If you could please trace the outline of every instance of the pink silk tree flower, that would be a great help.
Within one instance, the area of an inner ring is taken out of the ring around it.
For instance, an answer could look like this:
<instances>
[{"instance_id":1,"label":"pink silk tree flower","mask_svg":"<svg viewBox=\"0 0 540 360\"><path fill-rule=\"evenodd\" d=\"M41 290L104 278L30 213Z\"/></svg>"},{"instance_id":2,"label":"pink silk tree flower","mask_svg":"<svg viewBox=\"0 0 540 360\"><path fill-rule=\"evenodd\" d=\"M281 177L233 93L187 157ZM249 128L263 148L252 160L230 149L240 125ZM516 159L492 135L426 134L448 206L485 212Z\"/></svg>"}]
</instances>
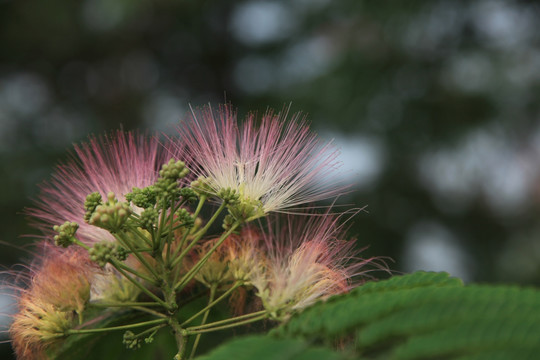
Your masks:
<instances>
[{"instance_id":1,"label":"pink silk tree flower","mask_svg":"<svg viewBox=\"0 0 540 360\"><path fill-rule=\"evenodd\" d=\"M215 195L219 195L220 191L229 189L234 191L240 196L240 200L250 203L258 203L263 213L290 210L300 205L336 196L347 188L341 185L336 170L341 164L337 159L339 152L330 144L325 143L309 130L308 125L298 114L286 122L287 112L276 114L268 110L258 122L254 114L249 114L241 125L237 125L237 115L230 105L224 105L216 112L210 107L206 107L198 114L192 111L192 118L178 126L182 145L172 150L176 157L186 162L195 175L204 178Z\"/></svg>"},{"instance_id":2,"label":"pink silk tree flower","mask_svg":"<svg viewBox=\"0 0 540 360\"><path fill-rule=\"evenodd\" d=\"M9 330L13 346L18 358L23 359L42 359L47 358L44 353L45 348L64 337L64 332L83 320L82 314L88 301L90 300L92 278L102 271L90 261L86 252L79 248L62 249L47 243L42 243L37 258L27 269L24 273L18 272L13 274L19 280L23 279L24 286L19 287L13 286L17 297L18 311L13 316L13 321Z\"/></svg>"},{"instance_id":3,"label":"pink silk tree flower","mask_svg":"<svg viewBox=\"0 0 540 360\"><path fill-rule=\"evenodd\" d=\"M51 180L41 185L41 192L36 203L36 207L28 210L28 214L37 219L36 226L48 237L52 237L54 225L62 224L67 221L79 223L77 234L79 239L88 245L104 240L113 240L112 235L105 230L85 223L84 218L85 213L84 206L86 196L98 191L105 200L109 192L115 193L119 201L125 201L124 195L132 191L133 187L143 188L154 183L159 176L158 171L168 158L159 141L153 137L146 136L129 132L118 131L110 135L98 137L91 137L87 143L76 145L70 159L65 163L59 165L53 175Z\"/></svg>"},{"instance_id":4,"label":"pink silk tree flower","mask_svg":"<svg viewBox=\"0 0 540 360\"><path fill-rule=\"evenodd\" d=\"M318 216L302 217L288 215L281 227L278 218L269 219L268 234L263 234L265 261L252 272L251 284L255 287L264 307L277 319L286 318L290 313L308 306L318 300L325 299L332 295L343 293L360 284L369 278L369 273L375 270L387 271L387 266L381 258L361 259L358 254L364 249L356 249L354 240L343 240L345 233L344 225L339 225L340 217L328 214Z\"/></svg>"}]
</instances>

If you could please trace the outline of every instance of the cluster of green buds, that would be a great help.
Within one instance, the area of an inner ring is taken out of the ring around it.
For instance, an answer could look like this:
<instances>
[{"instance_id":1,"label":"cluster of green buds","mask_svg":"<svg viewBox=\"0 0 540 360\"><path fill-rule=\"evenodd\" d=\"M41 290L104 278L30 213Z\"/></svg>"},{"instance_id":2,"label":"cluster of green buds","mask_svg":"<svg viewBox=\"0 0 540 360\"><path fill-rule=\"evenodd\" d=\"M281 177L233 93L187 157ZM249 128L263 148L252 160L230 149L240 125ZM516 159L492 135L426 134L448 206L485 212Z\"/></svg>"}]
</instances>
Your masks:
<instances>
[{"instance_id":1,"label":"cluster of green buds","mask_svg":"<svg viewBox=\"0 0 540 360\"><path fill-rule=\"evenodd\" d=\"M235 219L247 222L257 218L264 217L265 215L262 202L260 200L246 199L243 198L233 205L229 206L229 212L231 216Z\"/></svg>"},{"instance_id":2,"label":"cluster of green buds","mask_svg":"<svg viewBox=\"0 0 540 360\"><path fill-rule=\"evenodd\" d=\"M189 172L183 161L171 159L168 163L163 165L159 173L160 176L156 182L155 185L156 190L160 197L165 201L170 201L174 202L178 201L181 195L181 189L177 181L187 176Z\"/></svg>"},{"instance_id":3,"label":"cluster of green buds","mask_svg":"<svg viewBox=\"0 0 540 360\"><path fill-rule=\"evenodd\" d=\"M142 189L135 187L132 190L132 192L125 195L127 201L131 202L134 205L141 208L152 208L156 203L158 194L155 186L151 185Z\"/></svg>"},{"instance_id":4,"label":"cluster of green buds","mask_svg":"<svg viewBox=\"0 0 540 360\"><path fill-rule=\"evenodd\" d=\"M147 230L152 231L155 227L154 223L155 224L159 216L159 211L156 209L152 207L148 207L148 208L141 212L140 216L139 221L141 228Z\"/></svg>"},{"instance_id":5,"label":"cluster of green buds","mask_svg":"<svg viewBox=\"0 0 540 360\"><path fill-rule=\"evenodd\" d=\"M103 267L114 259L120 261L126 260L129 254L127 250L121 246L117 244L107 241L104 241L97 243L91 248L88 251L90 259L95 262L101 267Z\"/></svg>"},{"instance_id":6,"label":"cluster of green buds","mask_svg":"<svg viewBox=\"0 0 540 360\"><path fill-rule=\"evenodd\" d=\"M262 202L259 200L254 200L242 197L238 190L228 188L223 188L218 192L217 197L222 200L223 205L227 207L229 213L224 217L223 224L223 228L228 231L235 224L246 223L258 218L264 217L265 215ZM203 181L199 184L205 184ZM198 186L207 186L198 184ZM197 180L201 182L201 179Z\"/></svg>"},{"instance_id":7,"label":"cluster of green buds","mask_svg":"<svg viewBox=\"0 0 540 360\"><path fill-rule=\"evenodd\" d=\"M97 207L98 206L102 204L102 197L100 193L99 192L95 192L90 194L86 197L84 205L85 213L84 218L85 222L89 222Z\"/></svg>"},{"instance_id":8,"label":"cluster of green buds","mask_svg":"<svg viewBox=\"0 0 540 360\"><path fill-rule=\"evenodd\" d=\"M203 177L199 177L198 179L191 182L191 188L200 196L210 197L214 195L215 193L211 185L210 179Z\"/></svg>"},{"instance_id":9,"label":"cluster of green buds","mask_svg":"<svg viewBox=\"0 0 540 360\"><path fill-rule=\"evenodd\" d=\"M120 231L128 219L132 212L128 203L124 202L120 202L116 199L116 195L112 192L107 193L107 202L96 206L88 221L89 224L114 232ZM92 193L89 197L94 197ZM87 196L87 202L90 200Z\"/></svg>"},{"instance_id":10,"label":"cluster of green buds","mask_svg":"<svg viewBox=\"0 0 540 360\"><path fill-rule=\"evenodd\" d=\"M78 240L74 237L79 227L78 223L66 221L63 225L54 225L53 230L59 233L54 236L55 245L60 246L65 248L75 243Z\"/></svg>"},{"instance_id":11,"label":"cluster of green buds","mask_svg":"<svg viewBox=\"0 0 540 360\"><path fill-rule=\"evenodd\" d=\"M181 208L176 212L176 214L177 220L184 226L187 228L192 228L195 224L195 219L192 215L187 209Z\"/></svg>"},{"instance_id":12,"label":"cluster of green buds","mask_svg":"<svg viewBox=\"0 0 540 360\"><path fill-rule=\"evenodd\" d=\"M154 339L154 336L157 331L152 331L150 335L146 336L145 335L147 334L136 334L129 330L124 333L123 338L123 344L129 349L139 349L143 340L147 344L152 343Z\"/></svg>"}]
</instances>

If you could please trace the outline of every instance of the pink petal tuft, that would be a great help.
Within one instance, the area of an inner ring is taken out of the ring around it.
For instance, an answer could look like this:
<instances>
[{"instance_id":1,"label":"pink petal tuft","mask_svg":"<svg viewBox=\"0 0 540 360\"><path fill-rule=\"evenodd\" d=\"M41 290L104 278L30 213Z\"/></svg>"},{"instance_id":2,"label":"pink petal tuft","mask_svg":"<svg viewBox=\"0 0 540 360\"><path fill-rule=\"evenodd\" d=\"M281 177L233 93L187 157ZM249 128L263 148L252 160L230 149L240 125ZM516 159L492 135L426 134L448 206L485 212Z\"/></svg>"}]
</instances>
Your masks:
<instances>
[{"instance_id":1,"label":"pink petal tuft","mask_svg":"<svg viewBox=\"0 0 540 360\"><path fill-rule=\"evenodd\" d=\"M256 126L257 119L254 114L249 114L241 125L237 125L237 115L230 105L224 105L216 112L210 107L205 108L178 127L182 146L177 146L172 150L177 158L186 161L197 176L207 177L216 194L222 189L229 188L236 190L246 199L262 201L264 212L289 210L300 205L336 196L344 191L347 187L340 184L337 169L341 165L337 159L339 152L330 144L325 144L312 132L299 114L294 115L290 121L286 121L287 112L276 114L268 110Z\"/></svg>"},{"instance_id":2,"label":"pink petal tuft","mask_svg":"<svg viewBox=\"0 0 540 360\"><path fill-rule=\"evenodd\" d=\"M80 145L76 145L70 159L66 162L58 166L50 181L41 185L41 193L36 202L36 206L26 212L40 221L36 225L49 237L52 233L52 226L66 222L64 221L77 222L80 226L77 234L80 240L88 244L108 239L112 240L112 235L102 229L84 223L84 202L87 195L93 192L100 192L104 198L111 191L115 193L120 200L124 200L123 196L135 187L141 188L151 185L157 178L160 167L167 161L166 152L161 150L161 145L156 138L137 134L118 131L108 136L91 137L89 141Z\"/></svg>"}]
</instances>

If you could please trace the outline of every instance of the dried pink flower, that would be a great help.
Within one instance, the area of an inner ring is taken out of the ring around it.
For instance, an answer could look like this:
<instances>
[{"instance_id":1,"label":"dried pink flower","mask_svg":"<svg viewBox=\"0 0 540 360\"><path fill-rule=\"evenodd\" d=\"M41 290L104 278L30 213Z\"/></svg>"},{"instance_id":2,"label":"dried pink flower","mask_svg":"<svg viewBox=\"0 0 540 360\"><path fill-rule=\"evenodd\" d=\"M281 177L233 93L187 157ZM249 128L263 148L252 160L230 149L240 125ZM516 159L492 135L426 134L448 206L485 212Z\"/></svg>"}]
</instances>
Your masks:
<instances>
[{"instance_id":1,"label":"dried pink flower","mask_svg":"<svg viewBox=\"0 0 540 360\"><path fill-rule=\"evenodd\" d=\"M230 105L221 107L215 114L211 107L204 108L198 115L193 112L191 120L181 124L178 128L181 137L182 145L173 150L178 158L189 162L191 170L198 176L206 178L208 184L216 194L225 189L232 189L240 195L240 199L249 202L260 202L263 212L280 211L308 203L335 196L344 190L335 172L340 164L336 159L339 152L329 144L324 144L308 127L305 121L297 113L290 121L286 121L287 112L276 114L269 110L263 116L258 127L255 115L251 113L239 127L237 123L237 115Z\"/></svg>"},{"instance_id":2,"label":"dried pink flower","mask_svg":"<svg viewBox=\"0 0 540 360\"><path fill-rule=\"evenodd\" d=\"M93 279L100 271L96 265L90 262L86 253L80 248L61 249L46 243L42 243L40 256L28 268L28 273L13 273L19 278L26 278L27 285L16 289L18 312L13 315L13 321L9 330L13 346L18 358L25 359L46 359L44 349L63 337L65 331L71 328L76 322L77 316L82 321L82 314L87 303L90 299L91 283Z\"/></svg>"},{"instance_id":3,"label":"dried pink flower","mask_svg":"<svg viewBox=\"0 0 540 360\"><path fill-rule=\"evenodd\" d=\"M49 237L53 234L52 229L54 225L62 224L66 221L75 222L79 224L77 235L82 241L90 245L103 240L113 240L112 235L106 231L97 227L86 224L83 219L85 214L84 205L86 196L97 191L105 198L109 192L114 192L120 201L124 201L124 195L136 187L142 188L153 184L157 178L159 168L167 161L166 152L161 150L161 145L157 139L142 135L118 131L108 136L93 137L86 143L75 145L73 154L67 162L58 166L50 181L43 184L35 208L28 210L29 214L40 220L36 225Z\"/></svg>"},{"instance_id":4,"label":"dried pink flower","mask_svg":"<svg viewBox=\"0 0 540 360\"><path fill-rule=\"evenodd\" d=\"M303 217L287 215L284 226L280 227L279 220L274 218L274 224L269 224L269 233L263 236L265 249L265 263L256 268L251 277L251 282L256 288L264 306L277 318L285 316L291 312L308 306L318 300L347 291L363 282L372 270L387 270L386 264L379 258L362 259L358 256L362 249L356 250L354 240L342 240L345 233L344 226L339 224L339 217L329 214L319 216Z\"/></svg>"}]
</instances>

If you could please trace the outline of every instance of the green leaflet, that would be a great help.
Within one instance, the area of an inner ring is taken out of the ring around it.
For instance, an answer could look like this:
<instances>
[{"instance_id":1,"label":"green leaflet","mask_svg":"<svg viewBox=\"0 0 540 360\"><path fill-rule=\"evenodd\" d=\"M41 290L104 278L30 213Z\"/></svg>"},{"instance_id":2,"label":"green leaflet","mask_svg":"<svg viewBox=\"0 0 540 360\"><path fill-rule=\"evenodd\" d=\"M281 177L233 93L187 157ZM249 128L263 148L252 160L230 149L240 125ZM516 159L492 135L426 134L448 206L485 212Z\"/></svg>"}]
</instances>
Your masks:
<instances>
[{"instance_id":1,"label":"green leaflet","mask_svg":"<svg viewBox=\"0 0 540 360\"><path fill-rule=\"evenodd\" d=\"M463 285L459 280L451 278L446 273L434 273L418 272L413 274L394 277L388 280L365 284L348 293L317 304L292 318L288 322L272 332L283 337L297 337L327 343L340 338L348 339L348 348L369 359L537 359L540 351L540 290L511 286Z\"/></svg>"},{"instance_id":2,"label":"green leaflet","mask_svg":"<svg viewBox=\"0 0 540 360\"><path fill-rule=\"evenodd\" d=\"M422 292L425 297L419 300L418 304L410 303L405 307L364 326L359 334L358 338L360 346L371 346L390 337L405 337L411 333L418 333L429 332L448 327L464 327L467 322L485 324L489 321L513 321L528 320L540 322L540 314L540 298L537 292L526 289L477 286L469 286L450 291L434 291L430 289ZM402 303L407 303L406 299L402 299Z\"/></svg>"},{"instance_id":3,"label":"green leaflet","mask_svg":"<svg viewBox=\"0 0 540 360\"><path fill-rule=\"evenodd\" d=\"M345 359L344 355L326 348L310 346L307 342L297 339L280 339L262 335L260 336L251 336L237 339L227 343L210 352L208 355L196 358L199 360L284 360L334 360Z\"/></svg>"},{"instance_id":4,"label":"green leaflet","mask_svg":"<svg viewBox=\"0 0 540 360\"><path fill-rule=\"evenodd\" d=\"M413 333L406 342L395 347L390 358L397 359L412 359L437 358L445 356L468 354L472 355L497 350L540 350L539 342L540 336L540 322L538 316L533 319L527 319L526 313L517 318L507 318L503 317L495 319L486 319L466 320L458 324L440 328L429 333Z\"/></svg>"},{"instance_id":5,"label":"green leaflet","mask_svg":"<svg viewBox=\"0 0 540 360\"><path fill-rule=\"evenodd\" d=\"M462 282L459 278L451 277L448 273L442 272L432 272L418 271L413 274L409 274L400 276L394 276L387 280L376 282L369 282L354 289L349 293L359 295L374 292L395 291L393 290L408 289L430 286L430 287L453 286L463 286Z\"/></svg>"}]
</instances>

